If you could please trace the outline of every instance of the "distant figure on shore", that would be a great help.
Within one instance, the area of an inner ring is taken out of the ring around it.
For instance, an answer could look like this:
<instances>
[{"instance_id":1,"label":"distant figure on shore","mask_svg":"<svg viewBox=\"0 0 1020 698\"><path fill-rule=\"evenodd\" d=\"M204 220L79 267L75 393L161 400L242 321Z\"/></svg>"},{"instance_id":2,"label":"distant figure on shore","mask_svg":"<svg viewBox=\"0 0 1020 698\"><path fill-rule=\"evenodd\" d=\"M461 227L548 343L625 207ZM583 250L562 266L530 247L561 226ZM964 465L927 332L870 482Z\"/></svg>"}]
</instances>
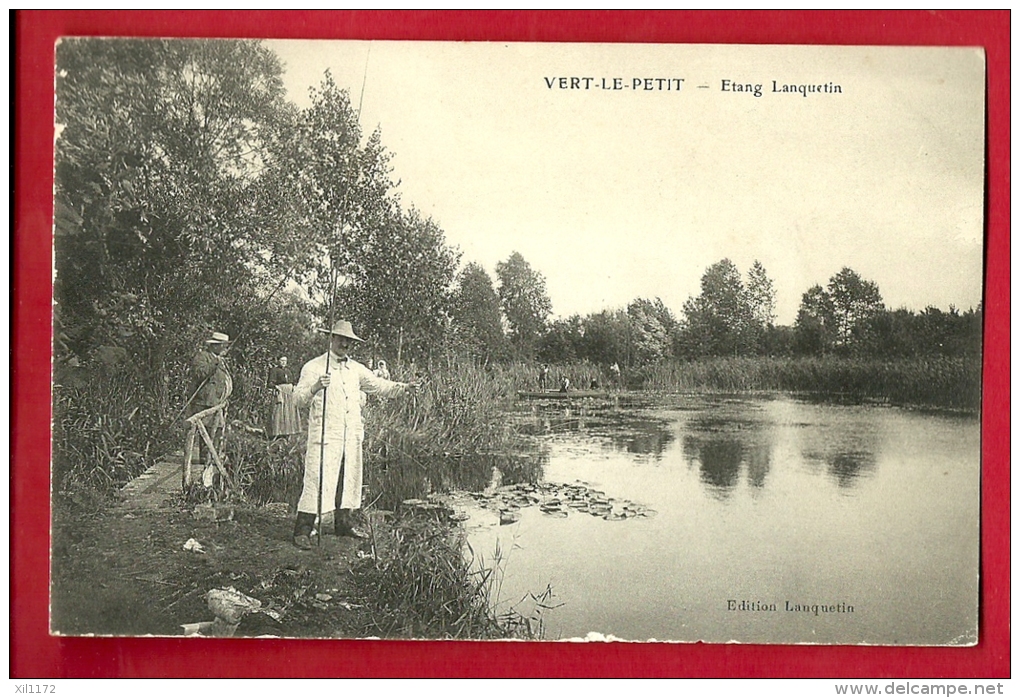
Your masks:
<instances>
[{"instance_id":1,"label":"distant figure on shore","mask_svg":"<svg viewBox=\"0 0 1020 698\"><path fill-rule=\"evenodd\" d=\"M610 371L612 378L613 384L617 387L621 387L621 370L619 364L615 361L610 367Z\"/></svg>"},{"instance_id":2,"label":"distant figure on shore","mask_svg":"<svg viewBox=\"0 0 1020 698\"><path fill-rule=\"evenodd\" d=\"M570 385L570 379L564 376L561 380L560 387L560 392L565 393L569 391Z\"/></svg>"},{"instance_id":3,"label":"distant figure on shore","mask_svg":"<svg viewBox=\"0 0 1020 698\"><path fill-rule=\"evenodd\" d=\"M301 429L299 412L294 397L295 371L288 366L288 358L282 355L279 359L279 365L271 369L268 378L268 385L274 392L267 433L270 438L275 438L299 433Z\"/></svg>"},{"instance_id":4,"label":"distant figure on shore","mask_svg":"<svg viewBox=\"0 0 1020 698\"><path fill-rule=\"evenodd\" d=\"M543 392L546 388L549 371L547 364L542 364L539 373L539 387Z\"/></svg>"},{"instance_id":5,"label":"distant figure on shore","mask_svg":"<svg viewBox=\"0 0 1020 698\"><path fill-rule=\"evenodd\" d=\"M388 370L387 365L385 360L379 360L376 368L373 373L378 377L382 378L385 380L390 380L390 373Z\"/></svg>"},{"instance_id":6,"label":"distant figure on shore","mask_svg":"<svg viewBox=\"0 0 1020 698\"><path fill-rule=\"evenodd\" d=\"M598 390L599 386L598 378L594 377L592 377L590 383L590 389L593 390Z\"/></svg>"}]
</instances>

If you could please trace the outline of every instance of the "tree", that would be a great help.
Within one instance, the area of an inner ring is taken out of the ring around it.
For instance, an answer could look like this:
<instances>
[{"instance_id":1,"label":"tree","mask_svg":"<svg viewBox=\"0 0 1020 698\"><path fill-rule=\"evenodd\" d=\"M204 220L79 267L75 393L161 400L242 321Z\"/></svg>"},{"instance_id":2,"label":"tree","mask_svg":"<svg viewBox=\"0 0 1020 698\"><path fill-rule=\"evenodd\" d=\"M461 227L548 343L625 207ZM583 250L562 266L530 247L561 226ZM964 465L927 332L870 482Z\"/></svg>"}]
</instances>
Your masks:
<instances>
[{"instance_id":1,"label":"tree","mask_svg":"<svg viewBox=\"0 0 1020 698\"><path fill-rule=\"evenodd\" d=\"M627 306L627 315L631 324L632 347L631 352L635 361L644 364L651 363L671 356L673 336L677 327L677 323L670 310L662 303L661 299L657 298L653 300L637 299Z\"/></svg>"},{"instance_id":2,"label":"tree","mask_svg":"<svg viewBox=\"0 0 1020 698\"><path fill-rule=\"evenodd\" d=\"M499 298L493 286L492 279L481 265L473 262L465 266L458 276L456 289L453 294L451 310L454 333L459 345L465 348L468 353L486 363L503 358L507 352L507 341L503 330Z\"/></svg>"},{"instance_id":3,"label":"tree","mask_svg":"<svg viewBox=\"0 0 1020 698\"><path fill-rule=\"evenodd\" d=\"M798 353L811 354L823 354L832 346L835 335L835 320L831 300L827 292L819 285L815 285L803 294L794 329L795 333L795 346Z\"/></svg>"},{"instance_id":4,"label":"tree","mask_svg":"<svg viewBox=\"0 0 1020 698\"><path fill-rule=\"evenodd\" d=\"M748 354L753 350L753 337L750 331L753 319L746 292L739 271L729 259L723 259L708 268L701 279L701 295L687 301L684 306L684 321L680 334L680 344L684 353L695 356Z\"/></svg>"},{"instance_id":5,"label":"tree","mask_svg":"<svg viewBox=\"0 0 1020 698\"><path fill-rule=\"evenodd\" d=\"M236 333L236 306L265 296L267 281L284 276L271 251L292 246L301 227L289 225L289 205L267 206L266 180L282 166L279 145L287 138L295 111L284 100L280 63L274 53L255 41L119 39L63 39L57 47L56 120L57 124L55 195L58 217L55 238L55 295L62 325L80 353L104 343L124 346L147 367L146 376L160 375L165 360L191 350L192 342L210 325Z\"/></svg>"},{"instance_id":6,"label":"tree","mask_svg":"<svg viewBox=\"0 0 1020 698\"><path fill-rule=\"evenodd\" d=\"M547 295L545 280L542 274L534 270L519 252L514 251L506 261L497 264L496 271L499 281L498 292L503 312L510 329L510 339L518 355L523 358L530 358L534 356L539 338L545 329L546 321L552 310L551 301Z\"/></svg>"},{"instance_id":7,"label":"tree","mask_svg":"<svg viewBox=\"0 0 1020 698\"><path fill-rule=\"evenodd\" d=\"M346 279L337 291L337 317L348 317L362 327L374 348L387 355L425 359L444 338L450 302L450 292L460 254L447 245L442 231L431 219L424 219L413 209L407 213L394 212L383 222L363 231L364 235L352 236L345 253L352 261L343 267Z\"/></svg>"},{"instance_id":8,"label":"tree","mask_svg":"<svg viewBox=\"0 0 1020 698\"><path fill-rule=\"evenodd\" d=\"M631 321L625 310L612 311L605 310L588 316L583 324L582 358L598 364L609 365L617 363L627 367L633 363L633 331Z\"/></svg>"},{"instance_id":9,"label":"tree","mask_svg":"<svg viewBox=\"0 0 1020 698\"><path fill-rule=\"evenodd\" d=\"M827 294L829 298L835 323L835 344L844 347L850 347L856 342L863 341L868 325L869 320L883 310L884 306L877 284L864 279L849 267L845 267L831 278L827 288Z\"/></svg>"},{"instance_id":10,"label":"tree","mask_svg":"<svg viewBox=\"0 0 1020 698\"><path fill-rule=\"evenodd\" d=\"M584 322L577 313L568 318L555 320L549 326L539 343L538 358L544 362L553 363L564 363L574 361L582 357L584 338L586 333Z\"/></svg>"},{"instance_id":11,"label":"tree","mask_svg":"<svg viewBox=\"0 0 1020 698\"><path fill-rule=\"evenodd\" d=\"M747 276L746 293L751 317L755 324L763 331L773 327L775 318L775 288L764 267L759 261L755 260Z\"/></svg>"},{"instance_id":12,"label":"tree","mask_svg":"<svg viewBox=\"0 0 1020 698\"><path fill-rule=\"evenodd\" d=\"M311 91L311 105L300 114L292 155L294 188L299 191L314 238L306 280L325 318L333 301L335 316L349 318L362 328L371 350L391 356L425 358L446 332L452 285L460 254L446 244L444 233L432 220L423 217L415 210L404 211L399 204L391 176L390 153L384 148L380 130L373 132L362 145L358 116L345 89L338 88L328 70L319 86ZM339 280L334 298L330 296L334 272Z\"/></svg>"}]
</instances>

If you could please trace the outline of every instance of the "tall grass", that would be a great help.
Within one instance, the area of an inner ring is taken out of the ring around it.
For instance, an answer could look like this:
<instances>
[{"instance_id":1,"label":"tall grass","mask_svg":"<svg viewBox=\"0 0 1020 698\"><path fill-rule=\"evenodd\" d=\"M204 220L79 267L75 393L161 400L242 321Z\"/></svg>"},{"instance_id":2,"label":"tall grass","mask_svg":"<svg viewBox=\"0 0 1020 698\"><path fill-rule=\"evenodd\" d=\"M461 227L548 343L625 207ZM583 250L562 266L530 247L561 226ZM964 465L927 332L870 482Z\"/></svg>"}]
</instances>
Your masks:
<instances>
[{"instance_id":1,"label":"tall grass","mask_svg":"<svg viewBox=\"0 0 1020 698\"><path fill-rule=\"evenodd\" d=\"M53 490L58 494L108 493L144 470L150 455L158 452L165 444L156 416L158 412L149 393L143 389L138 376L129 367L101 367L92 371L78 370L58 376L53 388Z\"/></svg>"},{"instance_id":2,"label":"tall grass","mask_svg":"<svg viewBox=\"0 0 1020 698\"><path fill-rule=\"evenodd\" d=\"M949 358L941 357L888 360L827 357L778 358L760 357L707 359L689 362L664 362L644 369L641 382L644 389L663 392L776 390L840 395L855 398L877 398L899 403L969 410L979 410L981 391L981 367L979 358Z\"/></svg>"},{"instance_id":3,"label":"tall grass","mask_svg":"<svg viewBox=\"0 0 1020 698\"><path fill-rule=\"evenodd\" d=\"M482 490L491 480L494 468L499 468L506 483L537 479L539 464L535 445L516 432L506 415L515 394L512 378L505 373L464 362L451 364L422 374L422 386L416 395L385 400L371 398L365 409L366 433L364 447L369 489L382 508L392 509L404 499L420 497L432 492L454 489Z\"/></svg>"},{"instance_id":4,"label":"tall grass","mask_svg":"<svg viewBox=\"0 0 1020 698\"><path fill-rule=\"evenodd\" d=\"M374 558L366 558L352 570L359 589L373 590L365 601L373 611L368 615L373 625L365 633L391 637L457 639L540 638L542 633L541 613L545 597L540 595L527 616L513 608L501 609L497 599L503 561L498 558L487 565L479 565L463 552L466 547L465 535L462 529L444 524L441 517L421 512L404 512L396 522L386 530L379 544L382 553Z\"/></svg>"}]
</instances>

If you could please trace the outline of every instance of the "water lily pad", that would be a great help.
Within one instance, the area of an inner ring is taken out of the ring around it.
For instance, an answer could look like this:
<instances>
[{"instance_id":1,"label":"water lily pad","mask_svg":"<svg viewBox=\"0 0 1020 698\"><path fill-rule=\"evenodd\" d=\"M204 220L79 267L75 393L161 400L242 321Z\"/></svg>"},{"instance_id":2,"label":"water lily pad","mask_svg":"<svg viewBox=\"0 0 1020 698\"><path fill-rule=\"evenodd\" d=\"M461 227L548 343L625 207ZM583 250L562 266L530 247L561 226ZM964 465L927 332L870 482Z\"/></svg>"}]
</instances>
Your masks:
<instances>
[{"instance_id":1,"label":"water lily pad","mask_svg":"<svg viewBox=\"0 0 1020 698\"><path fill-rule=\"evenodd\" d=\"M517 510L502 510L500 513L500 525L507 525L515 523L520 520L520 512Z\"/></svg>"}]
</instances>

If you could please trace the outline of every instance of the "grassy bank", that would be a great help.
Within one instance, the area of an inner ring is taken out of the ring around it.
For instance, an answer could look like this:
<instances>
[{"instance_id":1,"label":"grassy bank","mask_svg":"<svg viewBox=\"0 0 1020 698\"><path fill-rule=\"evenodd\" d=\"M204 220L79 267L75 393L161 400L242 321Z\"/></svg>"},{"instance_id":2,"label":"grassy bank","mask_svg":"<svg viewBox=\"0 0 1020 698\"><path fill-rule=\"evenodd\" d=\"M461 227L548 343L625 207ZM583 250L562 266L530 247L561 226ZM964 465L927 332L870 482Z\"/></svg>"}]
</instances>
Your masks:
<instances>
[{"instance_id":1,"label":"grassy bank","mask_svg":"<svg viewBox=\"0 0 1020 698\"><path fill-rule=\"evenodd\" d=\"M689 362L670 362L649 367L639 372L640 386L648 390L668 392L725 391L782 391L805 392L847 397L884 399L895 403L970 410L979 410L981 391L981 367L979 359L941 358L883 360L830 357L777 358L750 357L708 359Z\"/></svg>"}]
</instances>

